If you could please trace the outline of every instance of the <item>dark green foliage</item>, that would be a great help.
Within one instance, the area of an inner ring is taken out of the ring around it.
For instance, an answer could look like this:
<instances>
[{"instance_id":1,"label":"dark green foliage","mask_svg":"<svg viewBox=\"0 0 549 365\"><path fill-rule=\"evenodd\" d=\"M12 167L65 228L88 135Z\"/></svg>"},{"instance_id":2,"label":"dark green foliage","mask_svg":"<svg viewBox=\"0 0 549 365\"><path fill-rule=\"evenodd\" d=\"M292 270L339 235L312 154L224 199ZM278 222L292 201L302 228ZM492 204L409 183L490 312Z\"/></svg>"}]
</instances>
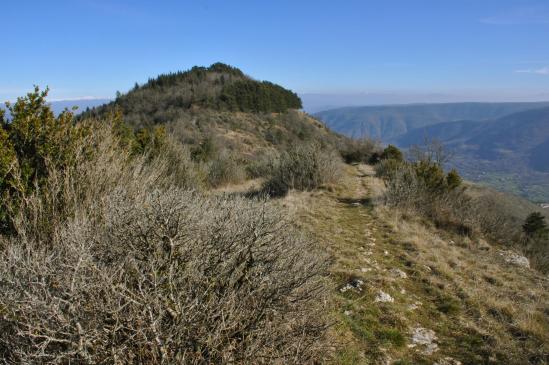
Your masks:
<instances>
[{"instance_id":1,"label":"dark green foliage","mask_svg":"<svg viewBox=\"0 0 549 365\"><path fill-rule=\"evenodd\" d=\"M402 161L403 159L403 155L401 151L396 147L393 145L388 145L383 151L381 155L381 159L393 159L398 161Z\"/></svg>"},{"instance_id":2,"label":"dark green foliage","mask_svg":"<svg viewBox=\"0 0 549 365\"><path fill-rule=\"evenodd\" d=\"M180 84L186 84L199 85L207 80L208 76L212 73L216 73L233 77L244 78L245 76L242 71L234 67L220 63L214 63L209 68L196 66L187 71L181 71L172 73L162 74L153 79L149 79L148 82L141 88L166 88L172 86L176 86ZM215 82L223 84L226 78L224 77L220 77Z\"/></svg>"},{"instance_id":3,"label":"dark green foliage","mask_svg":"<svg viewBox=\"0 0 549 365\"><path fill-rule=\"evenodd\" d=\"M197 108L204 108L222 111L261 112L284 112L290 109L301 109L301 101L296 94L279 86L266 81L262 82L251 79L238 69L221 63L217 63L207 67L194 67L188 71L165 74L160 75L141 86L137 84L126 94L117 95L116 100L103 106L84 112L79 118L83 119L91 116L101 117L116 108L120 109L126 122L134 127L139 127L175 121L181 118L184 114Z\"/></svg>"},{"instance_id":4,"label":"dark green foliage","mask_svg":"<svg viewBox=\"0 0 549 365\"><path fill-rule=\"evenodd\" d=\"M56 117L46 101L48 89L41 91L36 86L34 91L17 100L13 105L7 104L11 117L9 122L4 119L4 111L0 112L0 233L13 233L13 218L17 213L23 199L38 190L45 189L45 183L52 171L62 172L74 167L78 158L90 157L94 152L94 147L89 145L84 146L84 142L92 133L90 124L82 123L75 124L73 114L66 110ZM139 128L135 133L122 122L119 110L113 109L107 117L108 123L103 124L106 128L110 127L121 149L133 155L147 154L151 159L159 152L165 142L166 134L164 128L159 126Z\"/></svg>"},{"instance_id":5,"label":"dark green foliage","mask_svg":"<svg viewBox=\"0 0 549 365\"><path fill-rule=\"evenodd\" d=\"M459 174L456 170L452 170L446 176L441 165L433 161L425 160L414 162L409 162L391 158L387 159L383 159L380 163L376 165L376 175L388 181L400 179L403 184L406 180L410 190L414 184L416 189L420 189L424 194L428 194L434 197L435 195L447 193L457 189L461 184L462 180Z\"/></svg>"},{"instance_id":6,"label":"dark green foliage","mask_svg":"<svg viewBox=\"0 0 549 365\"><path fill-rule=\"evenodd\" d=\"M148 153L154 156L161 148L165 142L166 138L166 129L162 126L153 126L155 127L144 128L138 129L135 133L133 148L132 152L135 154L141 154Z\"/></svg>"},{"instance_id":7,"label":"dark green foliage","mask_svg":"<svg viewBox=\"0 0 549 365\"><path fill-rule=\"evenodd\" d=\"M220 96L220 105L222 109L227 109L232 111L251 112L283 112L289 109L299 109L303 107L300 99L296 94L277 85L266 81L260 82L253 80L239 80L224 87Z\"/></svg>"},{"instance_id":8,"label":"dark green foliage","mask_svg":"<svg viewBox=\"0 0 549 365\"><path fill-rule=\"evenodd\" d=\"M387 187L385 198L388 205L414 211L432 220L436 226L465 235L469 235L473 232L467 214L472 210L470 199L465 193L465 189L459 188L457 184L461 179L455 171L446 176L440 164L431 159L425 159L414 162L400 161L393 159L383 159L376 167L376 175L384 179Z\"/></svg>"},{"instance_id":9,"label":"dark green foliage","mask_svg":"<svg viewBox=\"0 0 549 365\"><path fill-rule=\"evenodd\" d=\"M458 187L462 184L462 179L457 170L453 169L447 174L446 179L446 181L447 185L450 190L456 189Z\"/></svg>"},{"instance_id":10,"label":"dark green foliage","mask_svg":"<svg viewBox=\"0 0 549 365\"><path fill-rule=\"evenodd\" d=\"M525 234L530 237L537 236L547 236L548 231L547 223L545 222L545 218L541 213L537 212L533 212L526 218L525 222L522 227Z\"/></svg>"},{"instance_id":11,"label":"dark green foliage","mask_svg":"<svg viewBox=\"0 0 549 365\"><path fill-rule=\"evenodd\" d=\"M17 100L15 104L6 103L12 119L8 122L4 120L3 111L0 116L0 196L2 200L0 204L0 232L5 233L9 232L13 229L11 217L17 212L22 198L27 194L42 186L51 169L63 169L71 165L74 161L79 142L88 131L84 128L78 128L74 126L72 112L66 111L55 117L51 109L46 103L47 90L41 91L36 86L34 91Z\"/></svg>"},{"instance_id":12,"label":"dark green foliage","mask_svg":"<svg viewBox=\"0 0 549 365\"><path fill-rule=\"evenodd\" d=\"M432 194L448 190L447 182L442 167L438 164L427 161L421 161L413 164L416 175L421 181L428 191L434 193Z\"/></svg>"}]
</instances>

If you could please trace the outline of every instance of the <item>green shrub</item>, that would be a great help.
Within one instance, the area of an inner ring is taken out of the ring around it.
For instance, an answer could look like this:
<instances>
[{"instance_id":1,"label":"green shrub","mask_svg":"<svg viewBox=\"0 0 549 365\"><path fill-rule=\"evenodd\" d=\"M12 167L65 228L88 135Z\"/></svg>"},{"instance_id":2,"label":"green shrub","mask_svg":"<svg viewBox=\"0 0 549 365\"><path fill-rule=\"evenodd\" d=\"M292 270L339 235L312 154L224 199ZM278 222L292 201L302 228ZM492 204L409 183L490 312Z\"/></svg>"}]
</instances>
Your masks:
<instances>
[{"instance_id":1,"label":"green shrub","mask_svg":"<svg viewBox=\"0 0 549 365\"><path fill-rule=\"evenodd\" d=\"M393 159L399 161L403 161L403 155L402 153L396 146L392 145L388 145L383 151L381 154L380 158L383 159Z\"/></svg>"},{"instance_id":2,"label":"green shrub","mask_svg":"<svg viewBox=\"0 0 549 365\"><path fill-rule=\"evenodd\" d=\"M68 168L74 164L77 157L76 153L82 140L90 132L84 126L74 126L72 113L65 111L56 117L46 102L47 90L41 91L36 86L34 91L17 100L13 105L6 103L12 117L9 122L4 119L3 111L0 117L0 195L3 199L0 203L0 233L7 233L13 230L13 215L17 213L23 197L43 185L51 170Z\"/></svg>"},{"instance_id":3,"label":"green shrub","mask_svg":"<svg viewBox=\"0 0 549 365\"><path fill-rule=\"evenodd\" d=\"M446 179L446 183L449 189L453 190L461 186L463 180L457 171L458 170L453 169L447 174Z\"/></svg>"},{"instance_id":4,"label":"green shrub","mask_svg":"<svg viewBox=\"0 0 549 365\"><path fill-rule=\"evenodd\" d=\"M522 227L523 231L528 237L538 236L546 236L548 232L548 228L545 219L544 215L538 212L534 212L529 214L524 223Z\"/></svg>"},{"instance_id":5,"label":"green shrub","mask_svg":"<svg viewBox=\"0 0 549 365\"><path fill-rule=\"evenodd\" d=\"M446 175L440 165L432 160L422 160L415 162L400 161L395 159L385 159L376 165L376 175L384 179L387 188L385 194L385 204L392 206L397 206L403 209L417 212L430 219L438 226L451 229L463 234L471 235L474 226L473 211L470 199L464 194L464 190L459 188L461 179L455 170Z\"/></svg>"}]
</instances>

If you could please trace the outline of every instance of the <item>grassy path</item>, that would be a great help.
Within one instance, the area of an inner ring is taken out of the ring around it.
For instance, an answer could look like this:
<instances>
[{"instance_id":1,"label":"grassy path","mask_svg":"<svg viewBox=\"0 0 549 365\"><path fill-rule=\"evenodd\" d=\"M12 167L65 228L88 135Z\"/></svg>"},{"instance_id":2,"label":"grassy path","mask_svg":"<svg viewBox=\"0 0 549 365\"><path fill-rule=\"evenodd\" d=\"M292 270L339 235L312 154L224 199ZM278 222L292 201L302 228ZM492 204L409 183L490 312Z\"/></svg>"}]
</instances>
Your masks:
<instances>
[{"instance_id":1,"label":"grassy path","mask_svg":"<svg viewBox=\"0 0 549 365\"><path fill-rule=\"evenodd\" d=\"M372 203L380 184L369 166L347 166L340 185L328 189L312 192L293 192L281 201L302 228L315 236L330 253L334 260L331 271L334 303L332 315L336 324L332 329L333 347L333 364L471 364L526 363L523 356L539 357L531 363L545 364L544 356L548 355L547 332L547 295L548 281L531 271L501 265L495 250L488 251L425 226L412 219L410 223L386 210L376 209ZM528 316L519 315L520 310L512 307L518 301ZM531 297L524 296L527 289Z\"/></svg>"}]
</instances>

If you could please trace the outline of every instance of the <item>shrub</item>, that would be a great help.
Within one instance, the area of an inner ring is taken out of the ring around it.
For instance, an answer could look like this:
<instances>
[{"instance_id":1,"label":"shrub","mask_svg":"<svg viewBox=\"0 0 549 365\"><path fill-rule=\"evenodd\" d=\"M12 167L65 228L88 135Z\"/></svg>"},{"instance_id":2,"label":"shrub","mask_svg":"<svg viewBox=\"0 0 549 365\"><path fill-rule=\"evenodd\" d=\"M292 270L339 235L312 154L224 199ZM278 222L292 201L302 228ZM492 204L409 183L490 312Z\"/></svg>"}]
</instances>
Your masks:
<instances>
[{"instance_id":1,"label":"shrub","mask_svg":"<svg viewBox=\"0 0 549 365\"><path fill-rule=\"evenodd\" d=\"M548 232L547 223L545 222L545 218L542 213L536 212L532 212L534 213L529 214L524 223L522 227L523 231L528 237L532 237L538 235L542 236L546 236Z\"/></svg>"},{"instance_id":2,"label":"shrub","mask_svg":"<svg viewBox=\"0 0 549 365\"><path fill-rule=\"evenodd\" d=\"M404 167L405 164L401 161L393 159L385 159L380 161L374 167L377 177L381 178L387 181L394 179L394 174L400 169Z\"/></svg>"},{"instance_id":3,"label":"shrub","mask_svg":"<svg viewBox=\"0 0 549 365\"><path fill-rule=\"evenodd\" d=\"M399 161L403 161L403 155L402 153L398 148L393 145L388 145L383 151L381 155L381 159L391 159Z\"/></svg>"},{"instance_id":4,"label":"shrub","mask_svg":"<svg viewBox=\"0 0 549 365\"><path fill-rule=\"evenodd\" d=\"M458 188L461 182L461 178L455 170L446 175L440 165L434 161L424 160L416 162L407 162L394 159L386 159L376 165L376 175L384 179L386 184L385 203L390 206L397 206L403 209L417 212L430 219L438 226L456 230L460 233L470 235L475 227L472 213L473 207L470 198L464 194L464 190Z\"/></svg>"},{"instance_id":5,"label":"shrub","mask_svg":"<svg viewBox=\"0 0 549 365\"><path fill-rule=\"evenodd\" d=\"M271 176L264 185L263 190L268 194L272 196L284 196L290 189L305 190L311 190L319 187L324 184L333 182L337 180L341 161L336 151L324 149L318 144L312 143L305 145L298 145L281 154L279 161L276 162Z\"/></svg>"},{"instance_id":6,"label":"shrub","mask_svg":"<svg viewBox=\"0 0 549 365\"><path fill-rule=\"evenodd\" d=\"M258 178L268 177L272 172L275 165L278 161L280 157L276 150L267 150L258 156L253 160L249 162L246 166L246 170L248 177L253 178L251 179Z\"/></svg>"},{"instance_id":7,"label":"shrub","mask_svg":"<svg viewBox=\"0 0 549 365\"><path fill-rule=\"evenodd\" d=\"M50 170L68 168L74 165L77 151L80 143L89 130L82 126L74 126L72 113L66 111L55 117L53 112L46 103L47 90L41 91L36 86L34 91L17 100L13 105L6 103L12 117L9 122L4 119L4 112L0 116L0 151L2 155L0 162L0 195L3 199L0 203L0 233L8 233L13 232L13 224L12 217L18 210L24 196L43 186Z\"/></svg>"},{"instance_id":8,"label":"shrub","mask_svg":"<svg viewBox=\"0 0 549 365\"><path fill-rule=\"evenodd\" d=\"M453 169L447 174L446 179L446 183L449 189L453 190L459 187L462 183L462 179L457 170Z\"/></svg>"},{"instance_id":9,"label":"shrub","mask_svg":"<svg viewBox=\"0 0 549 365\"><path fill-rule=\"evenodd\" d=\"M238 183L244 181L246 178L246 172L243 167L243 163L237 160L236 157L225 151L223 151L207 163L207 180L210 187L217 187L232 183Z\"/></svg>"},{"instance_id":10,"label":"shrub","mask_svg":"<svg viewBox=\"0 0 549 365\"><path fill-rule=\"evenodd\" d=\"M380 146L379 147L379 142L368 138L363 138L355 140L351 140L344 145L340 150L340 154L346 163L373 163L378 162Z\"/></svg>"},{"instance_id":11,"label":"shrub","mask_svg":"<svg viewBox=\"0 0 549 365\"><path fill-rule=\"evenodd\" d=\"M279 211L259 201L222 197L205 198L195 193L178 189L142 191L136 182L134 187L124 184L89 206L82 206L75 218L59 225L51 242L35 241L25 234L6 241L2 244L0 309L0 357L10 363L177 363L195 364L216 363L310 363L322 356L324 335L326 328L323 318L325 258L310 241L298 233Z\"/></svg>"}]
</instances>

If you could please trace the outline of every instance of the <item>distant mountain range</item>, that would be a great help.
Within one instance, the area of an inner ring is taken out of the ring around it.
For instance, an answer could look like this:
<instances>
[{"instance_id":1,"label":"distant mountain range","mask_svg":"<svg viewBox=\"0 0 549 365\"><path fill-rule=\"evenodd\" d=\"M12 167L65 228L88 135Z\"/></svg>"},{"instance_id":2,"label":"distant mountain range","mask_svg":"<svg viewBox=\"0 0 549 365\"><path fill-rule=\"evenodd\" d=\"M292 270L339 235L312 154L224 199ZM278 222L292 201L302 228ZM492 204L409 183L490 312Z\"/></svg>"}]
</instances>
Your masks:
<instances>
[{"instance_id":1,"label":"distant mountain range","mask_svg":"<svg viewBox=\"0 0 549 365\"><path fill-rule=\"evenodd\" d=\"M536 202L549 202L549 101L538 103L461 103L405 105L370 107L357 107L341 108L315 114L335 131L352 136L369 136L405 149L413 145L421 145L427 140L439 140L452 152L453 157L448 167L455 167L468 179L486 184L501 190L524 196Z\"/></svg>"},{"instance_id":2,"label":"distant mountain range","mask_svg":"<svg viewBox=\"0 0 549 365\"><path fill-rule=\"evenodd\" d=\"M403 147L408 147L415 144L420 144L427 138L436 138L449 147L463 154L468 154L478 159L492 161L521 159L524 164L536 171L549 173L549 108L542 108L515 113L495 120L487 121L462 121L442 123L415 129L395 139L396 144Z\"/></svg>"},{"instance_id":3,"label":"distant mountain range","mask_svg":"<svg viewBox=\"0 0 549 365\"><path fill-rule=\"evenodd\" d=\"M510 114L531 109L549 107L549 102L521 103L489 103L468 102L462 103L416 104L377 106L349 107L328 110L314 114L326 123L328 127L338 132L355 137L366 135L383 141L387 141L402 135L413 129L446 122L465 120L473 120L478 121L495 119Z\"/></svg>"},{"instance_id":4,"label":"distant mountain range","mask_svg":"<svg viewBox=\"0 0 549 365\"><path fill-rule=\"evenodd\" d=\"M56 115L67 109L71 110L73 107L77 107L76 113L78 114L84 111L88 108L93 108L110 102L110 99L76 99L74 100L65 100L53 101L49 103L52 109ZM0 103L0 108L5 109L4 103Z\"/></svg>"}]
</instances>

